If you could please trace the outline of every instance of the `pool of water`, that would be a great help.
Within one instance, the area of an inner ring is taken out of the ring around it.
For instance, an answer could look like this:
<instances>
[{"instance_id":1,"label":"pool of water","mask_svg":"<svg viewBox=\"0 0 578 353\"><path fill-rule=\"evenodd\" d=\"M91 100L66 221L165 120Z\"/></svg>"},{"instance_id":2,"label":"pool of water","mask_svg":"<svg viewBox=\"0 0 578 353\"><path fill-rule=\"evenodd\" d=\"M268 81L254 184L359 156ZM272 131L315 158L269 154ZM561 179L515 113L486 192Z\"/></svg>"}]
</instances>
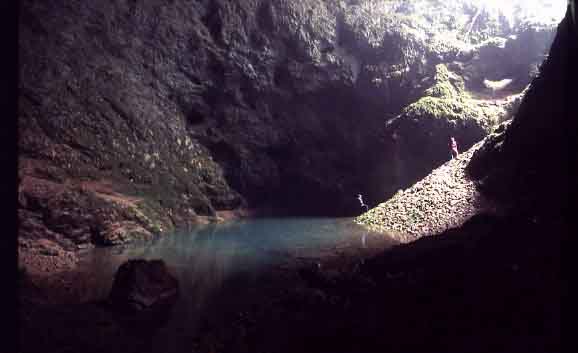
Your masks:
<instances>
[{"instance_id":1,"label":"pool of water","mask_svg":"<svg viewBox=\"0 0 578 353\"><path fill-rule=\"evenodd\" d=\"M83 255L78 269L92 278L91 296L95 299L107 298L116 269L124 262L130 259L163 259L179 281L180 295L166 326L157 336L156 344L168 351L171 345L181 346L174 337L175 332L186 332L190 334L197 330L202 317L216 315L234 304L237 293L247 289L261 286L258 276L260 272L310 261L321 261L325 258L355 253L362 254L373 250L386 248L394 244L393 240L382 234L369 233L348 218L256 218L206 225L141 243L105 248L92 249Z\"/></svg>"}]
</instances>

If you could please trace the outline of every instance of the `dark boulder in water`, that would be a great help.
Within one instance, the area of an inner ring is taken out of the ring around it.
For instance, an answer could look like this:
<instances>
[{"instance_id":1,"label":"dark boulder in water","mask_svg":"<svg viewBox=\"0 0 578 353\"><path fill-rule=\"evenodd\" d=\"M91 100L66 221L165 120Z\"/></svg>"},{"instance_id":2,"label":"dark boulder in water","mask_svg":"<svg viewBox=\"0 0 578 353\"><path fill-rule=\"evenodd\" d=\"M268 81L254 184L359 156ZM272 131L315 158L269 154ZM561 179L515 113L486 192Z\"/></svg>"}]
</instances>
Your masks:
<instances>
[{"instance_id":1,"label":"dark boulder in water","mask_svg":"<svg viewBox=\"0 0 578 353\"><path fill-rule=\"evenodd\" d=\"M109 297L109 301L115 309L125 312L139 312L144 310L153 309L169 306L174 302L178 295L179 284L177 280L168 270L163 260L147 260L137 259L126 262L120 266L116 273Z\"/></svg>"}]
</instances>

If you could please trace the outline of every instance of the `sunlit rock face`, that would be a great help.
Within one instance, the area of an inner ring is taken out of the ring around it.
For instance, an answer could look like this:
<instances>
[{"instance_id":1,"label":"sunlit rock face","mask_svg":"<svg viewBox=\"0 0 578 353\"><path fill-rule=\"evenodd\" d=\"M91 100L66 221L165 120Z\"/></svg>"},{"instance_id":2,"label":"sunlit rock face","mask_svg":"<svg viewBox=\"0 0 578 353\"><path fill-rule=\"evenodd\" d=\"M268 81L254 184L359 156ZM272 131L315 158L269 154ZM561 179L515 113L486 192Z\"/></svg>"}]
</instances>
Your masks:
<instances>
[{"instance_id":1,"label":"sunlit rock face","mask_svg":"<svg viewBox=\"0 0 578 353\"><path fill-rule=\"evenodd\" d=\"M469 173L479 181L480 190L495 199L521 212L528 212L532 215L540 214L557 218L564 217L566 208L569 204L571 187L570 182L574 183L576 179L575 170L576 162L575 145L577 128L576 111L572 90L577 78L576 65L578 46L578 32L568 13L559 26L547 60L543 63L538 77L533 80L514 118L510 123L506 123L489 136L484 144L474 155L468 167Z\"/></svg>"},{"instance_id":2,"label":"sunlit rock face","mask_svg":"<svg viewBox=\"0 0 578 353\"><path fill-rule=\"evenodd\" d=\"M399 188L383 124L420 98L430 85L437 64L459 62L451 69L476 72L475 54L469 55L466 49L491 37L518 33L498 21L477 21L464 36L478 9L472 2L452 2L448 5L429 1L271 1L245 0L113 2L54 1L49 3L29 0L21 2L19 29L20 84L19 89L20 207L22 220L32 217L43 227L77 247L114 234L112 243L126 240L117 234L120 225L130 225L123 234L157 234L222 210L249 207L275 206L307 214L354 214L360 210L354 195L361 193L370 204L385 199ZM58 223L44 223L45 218L53 219L54 209L73 218L90 213L96 223L82 222L61 234Z\"/></svg>"}]
</instances>

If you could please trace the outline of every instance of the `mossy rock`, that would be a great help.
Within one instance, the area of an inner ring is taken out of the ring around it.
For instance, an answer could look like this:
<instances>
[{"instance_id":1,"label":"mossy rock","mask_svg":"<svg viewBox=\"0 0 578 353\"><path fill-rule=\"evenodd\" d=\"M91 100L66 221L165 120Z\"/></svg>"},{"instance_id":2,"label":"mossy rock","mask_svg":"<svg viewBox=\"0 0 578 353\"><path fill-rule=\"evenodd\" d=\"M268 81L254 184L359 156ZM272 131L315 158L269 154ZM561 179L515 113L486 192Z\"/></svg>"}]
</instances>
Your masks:
<instances>
[{"instance_id":1,"label":"mossy rock","mask_svg":"<svg viewBox=\"0 0 578 353\"><path fill-rule=\"evenodd\" d=\"M452 121L467 120L482 120L485 116L480 108L468 103L453 99L432 97L424 97L405 108L403 114L404 115L410 118L444 119Z\"/></svg>"},{"instance_id":2,"label":"mossy rock","mask_svg":"<svg viewBox=\"0 0 578 353\"><path fill-rule=\"evenodd\" d=\"M437 64L434 79L434 84L424 92L425 96L405 108L401 115L413 119L431 119L453 121L474 121L481 126L486 132L490 132L491 126L499 120L490 116L471 99L466 91L463 79L451 71L443 64Z\"/></svg>"},{"instance_id":3,"label":"mossy rock","mask_svg":"<svg viewBox=\"0 0 578 353\"><path fill-rule=\"evenodd\" d=\"M435 86L431 87L425 91L426 96L441 98L448 98L456 96L458 94L454 87L449 83L448 82L445 82L437 84Z\"/></svg>"},{"instance_id":4,"label":"mossy rock","mask_svg":"<svg viewBox=\"0 0 578 353\"><path fill-rule=\"evenodd\" d=\"M467 98L467 94L465 91L465 86L462 78L448 70L445 64L438 64L435 68L434 82L433 86L427 89L424 93L425 96L440 98L449 98L460 99Z\"/></svg>"}]
</instances>

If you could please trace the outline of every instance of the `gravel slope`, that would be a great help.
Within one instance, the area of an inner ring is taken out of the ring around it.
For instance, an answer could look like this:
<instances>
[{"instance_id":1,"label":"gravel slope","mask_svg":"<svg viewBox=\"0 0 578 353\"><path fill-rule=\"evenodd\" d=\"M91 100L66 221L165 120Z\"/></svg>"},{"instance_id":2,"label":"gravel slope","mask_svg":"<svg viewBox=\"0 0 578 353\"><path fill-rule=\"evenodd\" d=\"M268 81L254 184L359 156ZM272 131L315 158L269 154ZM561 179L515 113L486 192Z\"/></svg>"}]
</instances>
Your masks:
<instances>
[{"instance_id":1,"label":"gravel slope","mask_svg":"<svg viewBox=\"0 0 578 353\"><path fill-rule=\"evenodd\" d=\"M449 161L432 171L429 175L406 190L401 190L390 199L356 218L356 223L363 225L373 231L384 232L390 234L402 242L409 242L424 236L437 234L447 229L459 226L472 216L489 207L489 203L476 189L473 181L466 176L465 169L474 152L483 144L482 140L454 159Z\"/></svg>"}]
</instances>

